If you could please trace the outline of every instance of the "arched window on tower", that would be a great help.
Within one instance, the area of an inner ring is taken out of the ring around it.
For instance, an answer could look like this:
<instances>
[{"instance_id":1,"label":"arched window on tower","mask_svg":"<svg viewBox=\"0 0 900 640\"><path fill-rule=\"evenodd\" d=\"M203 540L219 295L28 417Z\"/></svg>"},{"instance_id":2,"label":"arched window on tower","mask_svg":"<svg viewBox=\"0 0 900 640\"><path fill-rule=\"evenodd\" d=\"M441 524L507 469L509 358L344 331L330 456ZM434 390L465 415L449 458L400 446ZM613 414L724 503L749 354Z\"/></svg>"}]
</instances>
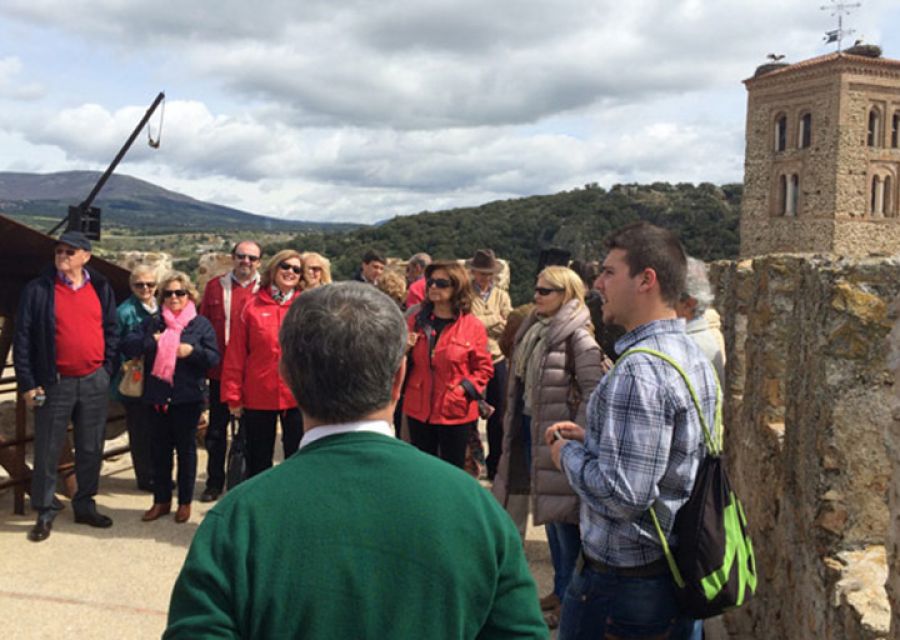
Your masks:
<instances>
[{"instance_id":1,"label":"arched window on tower","mask_svg":"<svg viewBox=\"0 0 900 640\"><path fill-rule=\"evenodd\" d=\"M778 197L778 202L777 211L779 215L785 215L787 211L788 195L788 181L786 175L783 174L779 176Z\"/></svg>"},{"instance_id":2,"label":"arched window on tower","mask_svg":"<svg viewBox=\"0 0 900 640\"><path fill-rule=\"evenodd\" d=\"M874 107L869 110L867 140L867 146L872 147L877 147L881 146L881 139L880 135L881 123L881 111L876 107Z\"/></svg>"},{"instance_id":3,"label":"arched window on tower","mask_svg":"<svg viewBox=\"0 0 900 640\"><path fill-rule=\"evenodd\" d=\"M775 121L775 151L778 152L786 150L787 138L787 116L782 114L777 117Z\"/></svg>"},{"instance_id":4,"label":"arched window on tower","mask_svg":"<svg viewBox=\"0 0 900 640\"><path fill-rule=\"evenodd\" d=\"M796 174L792 174L789 179L787 193L787 205L785 213L786 216L796 216L798 211L799 191L799 176Z\"/></svg>"},{"instance_id":5,"label":"arched window on tower","mask_svg":"<svg viewBox=\"0 0 900 640\"><path fill-rule=\"evenodd\" d=\"M804 149L811 146L811 133L812 115L809 113L805 113L801 118L799 123L798 144L798 148Z\"/></svg>"},{"instance_id":6,"label":"arched window on tower","mask_svg":"<svg viewBox=\"0 0 900 640\"><path fill-rule=\"evenodd\" d=\"M891 134L891 148L898 148L900 145L900 111L896 111L893 115L892 119Z\"/></svg>"},{"instance_id":7,"label":"arched window on tower","mask_svg":"<svg viewBox=\"0 0 900 640\"><path fill-rule=\"evenodd\" d=\"M872 177L870 199L870 212L873 217L881 217L883 214L884 190L884 184L881 177L877 175Z\"/></svg>"},{"instance_id":8,"label":"arched window on tower","mask_svg":"<svg viewBox=\"0 0 900 640\"><path fill-rule=\"evenodd\" d=\"M895 214L895 206L893 194L893 182L892 177L888 176L884 178L882 212L887 217L893 217Z\"/></svg>"}]
</instances>

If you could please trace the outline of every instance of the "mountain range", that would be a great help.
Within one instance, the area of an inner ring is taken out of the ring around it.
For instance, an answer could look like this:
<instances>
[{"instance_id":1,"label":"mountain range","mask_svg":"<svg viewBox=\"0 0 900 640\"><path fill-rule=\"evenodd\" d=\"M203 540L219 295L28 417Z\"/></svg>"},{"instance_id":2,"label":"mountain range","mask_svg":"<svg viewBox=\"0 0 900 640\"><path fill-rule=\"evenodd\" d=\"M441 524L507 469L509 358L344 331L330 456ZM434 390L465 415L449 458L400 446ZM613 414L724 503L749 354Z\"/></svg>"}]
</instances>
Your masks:
<instances>
[{"instance_id":1,"label":"mountain range","mask_svg":"<svg viewBox=\"0 0 900 640\"><path fill-rule=\"evenodd\" d=\"M355 228L360 225L296 221L258 215L249 212L202 201L157 186L130 176L113 174L103 188L92 205L101 208L104 228L119 227L135 232L176 233L214 229L218 231L253 230L298 232L311 231L343 231ZM0 213L36 227L52 226L54 220L60 220L66 216L70 205L77 205L88 196L102 175L95 171L69 171L45 174L0 172Z\"/></svg>"}]
</instances>

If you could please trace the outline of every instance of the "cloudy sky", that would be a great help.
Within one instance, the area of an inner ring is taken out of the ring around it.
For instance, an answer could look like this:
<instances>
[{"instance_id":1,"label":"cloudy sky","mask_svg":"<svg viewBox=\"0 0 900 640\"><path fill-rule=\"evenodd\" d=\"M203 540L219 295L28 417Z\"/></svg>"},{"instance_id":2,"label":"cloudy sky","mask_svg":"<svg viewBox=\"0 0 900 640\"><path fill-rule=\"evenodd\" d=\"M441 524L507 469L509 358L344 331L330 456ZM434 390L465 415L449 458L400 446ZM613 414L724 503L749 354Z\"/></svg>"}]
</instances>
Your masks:
<instances>
[{"instance_id":1,"label":"cloudy sky","mask_svg":"<svg viewBox=\"0 0 900 640\"><path fill-rule=\"evenodd\" d=\"M619 182L734 182L742 179L745 92L742 83L771 51L797 61L833 50L821 38L837 21L819 7L829 0L389 0L192 0L1 0L0 5L0 171L43 172L105 168L160 90L167 92L160 149L137 142L118 170L200 199L263 214L306 220L372 222L398 215L571 189L593 181L607 187ZM881 44L887 56L900 59L900 1L864 0L845 23L868 42Z\"/></svg>"}]
</instances>

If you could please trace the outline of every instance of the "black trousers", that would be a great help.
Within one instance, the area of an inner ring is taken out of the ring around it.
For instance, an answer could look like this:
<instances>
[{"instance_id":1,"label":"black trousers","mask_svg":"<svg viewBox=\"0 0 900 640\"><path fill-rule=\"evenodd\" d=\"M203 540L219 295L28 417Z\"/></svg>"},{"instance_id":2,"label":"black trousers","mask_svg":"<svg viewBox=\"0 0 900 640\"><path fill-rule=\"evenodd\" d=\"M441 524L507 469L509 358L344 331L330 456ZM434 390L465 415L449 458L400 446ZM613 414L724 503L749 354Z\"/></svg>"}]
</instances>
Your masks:
<instances>
[{"instance_id":1,"label":"black trousers","mask_svg":"<svg viewBox=\"0 0 900 640\"><path fill-rule=\"evenodd\" d=\"M192 503L196 477L197 459L196 431L199 418L203 408L201 401L158 408L152 406L148 407L152 429L152 457L154 472L154 503L165 504L171 502L172 492L173 448L177 454L178 461L177 478L178 504L183 505Z\"/></svg>"},{"instance_id":2,"label":"black trousers","mask_svg":"<svg viewBox=\"0 0 900 640\"><path fill-rule=\"evenodd\" d=\"M429 454L434 455L451 464L460 468L464 468L467 445L470 433L478 422L471 422L455 425L444 425L424 423L407 416L411 443L419 449Z\"/></svg>"},{"instance_id":3,"label":"black trousers","mask_svg":"<svg viewBox=\"0 0 900 640\"><path fill-rule=\"evenodd\" d=\"M507 375L507 359L494 363L494 373L485 390L485 400L496 409L487 422L487 434L489 451L486 461L488 479L492 481L496 473L502 452L503 436L503 424Z\"/></svg>"},{"instance_id":4,"label":"black trousers","mask_svg":"<svg viewBox=\"0 0 900 640\"><path fill-rule=\"evenodd\" d=\"M298 408L283 411L271 410L257 410L245 409L243 413L243 429L245 433L247 453L248 478L253 476L272 467L276 432L276 421L280 419L282 432L282 443L285 460L298 450L303 431L302 417Z\"/></svg>"},{"instance_id":5,"label":"black trousers","mask_svg":"<svg viewBox=\"0 0 900 640\"><path fill-rule=\"evenodd\" d=\"M127 398L122 400L126 413L126 426L129 436L130 453L138 488L144 490L153 490L152 440L152 428L150 422L150 414L151 408L136 398Z\"/></svg>"},{"instance_id":6,"label":"black trousers","mask_svg":"<svg viewBox=\"0 0 900 640\"><path fill-rule=\"evenodd\" d=\"M227 448L227 426L229 421L230 413L226 403L221 402L220 395L221 384L219 380L209 379L209 419L204 441L208 456L207 463L207 471L206 490L215 493L221 493L224 487L225 477L225 464Z\"/></svg>"}]
</instances>

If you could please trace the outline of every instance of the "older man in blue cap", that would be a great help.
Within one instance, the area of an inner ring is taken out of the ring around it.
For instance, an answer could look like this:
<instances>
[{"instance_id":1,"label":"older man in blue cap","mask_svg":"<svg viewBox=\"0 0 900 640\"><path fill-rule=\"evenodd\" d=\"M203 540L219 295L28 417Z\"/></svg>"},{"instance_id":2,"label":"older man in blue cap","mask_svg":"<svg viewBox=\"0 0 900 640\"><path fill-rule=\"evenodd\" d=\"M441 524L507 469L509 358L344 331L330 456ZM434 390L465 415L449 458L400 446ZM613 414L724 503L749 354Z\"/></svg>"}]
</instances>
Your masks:
<instances>
[{"instance_id":1,"label":"older man in blue cap","mask_svg":"<svg viewBox=\"0 0 900 640\"><path fill-rule=\"evenodd\" d=\"M62 507L55 495L58 462L70 419L74 426L76 491L72 501L75 522L103 528L112 526L112 519L97 512L94 498L98 489L108 404L108 389L117 347L116 306L112 288L103 276L86 266L91 257L91 243L83 233L71 230L63 233L55 246L54 265L26 285L22 293L16 318L14 341L14 360L18 386L28 407L34 410L35 438L31 501L38 514L36 523L27 536L38 543L49 536L55 516Z\"/></svg>"}]
</instances>

